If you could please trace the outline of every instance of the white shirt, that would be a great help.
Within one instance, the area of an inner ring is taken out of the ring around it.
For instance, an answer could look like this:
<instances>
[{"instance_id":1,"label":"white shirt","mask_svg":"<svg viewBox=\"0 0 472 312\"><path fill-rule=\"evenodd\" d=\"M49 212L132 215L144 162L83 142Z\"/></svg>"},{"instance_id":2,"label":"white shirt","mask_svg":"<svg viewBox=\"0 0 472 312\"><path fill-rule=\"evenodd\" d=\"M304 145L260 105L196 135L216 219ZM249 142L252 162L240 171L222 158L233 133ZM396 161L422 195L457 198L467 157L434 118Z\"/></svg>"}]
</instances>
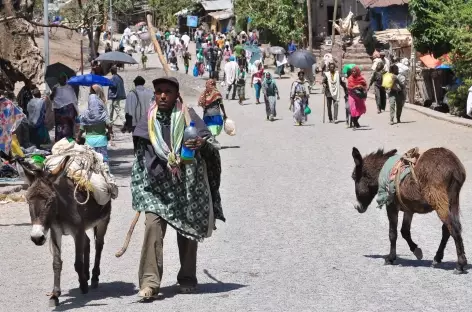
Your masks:
<instances>
[{"instance_id":1,"label":"white shirt","mask_svg":"<svg viewBox=\"0 0 472 312\"><path fill-rule=\"evenodd\" d=\"M188 45L190 41L190 37L187 35L183 35L181 39L183 40L186 47L188 47Z\"/></svg>"},{"instance_id":2,"label":"white shirt","mask_svg":"<svg viewBox=\"0 0 472 312\"><path fill-rule=\"evenodd\" d=\"M124 35L127 36L129 36L131 34L131 30L128 26L124 31Z\"/></svg>"},{"instance_id":3,"label":"white shirt","mask_svg":"<svg viewBox=\"0 0 472 312\"><path fill-rule=\"evenodd\" d=\"M176 37L174 34L171 34L169 37L169 43L172 45L175 43Z\"/></svg>"},{"instance_id":4,"label":"white shirt","mask_svg":"<svg viewBox=\"0 0 472 312\"><path fill-rule=\"evenodd\" d=\"M77 105L77 97L74 90L72 86L71 86L67 84L63 86L59 85L58 84L55 88L55 94L53 102L53 108L55 109L59 109L69 104L73 104L77 111L77 114L79 111Z\"/></svg>"},{"instance_id":5,"label":"white shirt","mask_svg":"<svg viewBox=\"0 0 472 312\"><path fill-rule=\"evenodd\" d=\"M131 90L128 94L126 99L125 108L125 113L132 116L132 126L136 126L142 117L146 117L149 106L150 108L151 101L154 95L153 91L143 86L136 86L135 90Z\"/></svg>"}]
</instances>

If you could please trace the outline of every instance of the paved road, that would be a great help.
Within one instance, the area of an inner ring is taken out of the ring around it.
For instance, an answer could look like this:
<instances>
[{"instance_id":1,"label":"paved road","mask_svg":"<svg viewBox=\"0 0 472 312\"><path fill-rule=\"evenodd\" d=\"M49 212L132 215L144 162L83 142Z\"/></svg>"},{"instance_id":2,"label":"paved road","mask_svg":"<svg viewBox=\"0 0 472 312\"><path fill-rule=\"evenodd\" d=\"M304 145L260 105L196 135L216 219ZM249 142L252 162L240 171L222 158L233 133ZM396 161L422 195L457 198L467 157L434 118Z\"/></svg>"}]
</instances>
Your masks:
<instances>
[{"instance_id":1,"label":"paved road","mask_svg":"<svg viewBox=\"0 0 472 312\"><path fill-rule=\"evenodd\" d=\"M119 135L112 156L112 170L119 180L120 196L113 204L113 211L102 258L100 288L81 296L73 266L73 242L69 236L63 240L62 304L57 311L228 311L424 311L469 310L472 285L469 275L453 275L452 270L456 260L454 244L450 241L446 250L443 267L437 270L429 267L441 238L441 225L436 215L416 216L413 222L412 236L423 250L425 260L417 262L401 237L397 243L401 266L384 266L382 257L389 251L387 214L372 207L362 216L347 204L354 199L354 186L350 177L353 166L350 149L356 145L363 154L380 147L406 150L412 147L447 146L458 154L469 172L472 168L470 140L472 130L432 119L411 111L404 111L404 124L389 126L387 114L377 115L373 103L369 101L368 112L359 122L366 127L359 131L347 130L343 124L322 124L322 99L320 95L312 95L311 102L313 113L306 126L295 127L288 109L288 91L291 80L278 81L282 98L278 104L278 121L266 123L264 105L254 105L252 98L243 107L234 102L225 103L228 115L237 122L238 134L234 137L222 135L219 140L226 148L222 150L223 176L221 191L227 222L219 224L214 236L200 245L198 263L199 293L194 295L177 295L174 286L179 265L175 231L168 231L165 246L163 292L166 299L148 304L137 303L137 275L144 221L140 220L126 254L117 260L113 255L121 246L133 215L129 187L129 175L132 158L132 144L129 136ZM3 239L0 245L0 304L16 311L48 311L46 293L52 289L52 258L47 245L37 248L29 239L30 226L27 205L0 205L0 234ZM462 192L462 215L466 252L472 252L472 224L471 183L469 179Z\"/></svg>"}]
</instances>

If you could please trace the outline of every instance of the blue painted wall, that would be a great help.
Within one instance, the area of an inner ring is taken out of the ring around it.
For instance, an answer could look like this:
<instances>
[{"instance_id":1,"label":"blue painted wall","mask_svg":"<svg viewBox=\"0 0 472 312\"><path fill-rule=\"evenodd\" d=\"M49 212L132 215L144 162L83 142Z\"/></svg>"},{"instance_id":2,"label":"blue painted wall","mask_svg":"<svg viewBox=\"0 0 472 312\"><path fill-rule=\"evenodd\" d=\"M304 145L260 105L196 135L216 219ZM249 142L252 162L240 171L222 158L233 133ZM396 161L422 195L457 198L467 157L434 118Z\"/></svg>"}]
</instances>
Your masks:
<instances>
[{"instance_id":1,"label":"blue painted wall","mask_svg":"<svg viewBox=\"0 0 472 312\"><path fill-rule=\"evenodd\" d=\"M371 17L370 25L373 31L378 31L387 29L398 28L407 28L410 23L411 23L412 19L408 11L408 5L396 5L382 8L370 8L370 19ZM380 16L380 18L377 17Z\"/></svg>"}]
</instances>

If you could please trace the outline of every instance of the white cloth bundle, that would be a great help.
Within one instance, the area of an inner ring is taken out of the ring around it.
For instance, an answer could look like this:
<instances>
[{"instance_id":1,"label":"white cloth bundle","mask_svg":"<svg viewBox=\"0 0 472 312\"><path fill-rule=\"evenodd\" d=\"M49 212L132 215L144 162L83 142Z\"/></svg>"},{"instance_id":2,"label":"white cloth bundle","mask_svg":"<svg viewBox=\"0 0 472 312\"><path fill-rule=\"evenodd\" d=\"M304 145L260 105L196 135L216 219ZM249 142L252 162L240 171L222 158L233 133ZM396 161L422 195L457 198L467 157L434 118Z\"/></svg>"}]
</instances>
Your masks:
<instances>
[{"instance_id":1,"label":"white cloth bundle","mask_svg":"<svg viewBox=\"0 0 472 312\"><path fill-rule=\"evenodd\" d=\"M52 155L48 156L44 164L46 169L52 171L59 166L66 157L70 155L70 160L66 169L68 177L75 181L77 177L83 178L85 181L89 181L92 190L92 194L94 198L99 205L104 205L111 199L117 198L118 194L118 187L109 172L108 166L104 164L102 155L96 152L91 148L85 145L80 145L73 142L69 142L64 138L55 144L52 149Z\"/></svg>"}]
</instances>

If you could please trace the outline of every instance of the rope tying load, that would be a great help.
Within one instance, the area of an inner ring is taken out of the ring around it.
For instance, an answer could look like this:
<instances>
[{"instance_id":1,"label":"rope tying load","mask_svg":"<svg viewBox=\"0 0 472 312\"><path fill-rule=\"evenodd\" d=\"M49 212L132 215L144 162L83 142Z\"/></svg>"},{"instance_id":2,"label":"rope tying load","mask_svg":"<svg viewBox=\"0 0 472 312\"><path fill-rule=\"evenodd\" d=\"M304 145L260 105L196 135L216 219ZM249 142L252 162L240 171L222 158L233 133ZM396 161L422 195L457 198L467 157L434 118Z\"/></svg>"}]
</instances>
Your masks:
<instances>
[{"instance_id":1,"label":"rope tying load","mask_svg":"<svg viewBox=\"0 0 472 312\"><path fill-rule=\"evenodd\" d=\"M401 198L400 189L401 176L400 172L404 170L408 166L413 179L419 186L419 182L415 172L414 168L419 161L422 154L419 153L419 148L415 147L407 151L401 158L395 166L394 170L396 170L395 179L395 186L397 198L399 202L403 207L403 208L408 209L404 203Z\"/></svg>"},{"instance_id":2,"label":"rope tying load","mask_svg":"<svg viewBox=\"0 0 472 312\"><path fill-rule=\"evenodd\" d=\"M91 148L85 145L79 145L74 142L69 142L65 139L62 139L53 146L52 151L52 155L47 157L45 163L45 169L52 171L59 170L61 164L66 157L71 157L64 167L68 178L72 180L75 185L74 194L74 198L78 204L83 205L89 201L91 192L99 205L104 205L111 199L115 199L118 195L118 188L114 180L110 174L108 166L104 164L102 155L96 152ZM77 191L82 191L86 193L86 201L80 202L77 197Z\"/></svg>"}]
</instances>

